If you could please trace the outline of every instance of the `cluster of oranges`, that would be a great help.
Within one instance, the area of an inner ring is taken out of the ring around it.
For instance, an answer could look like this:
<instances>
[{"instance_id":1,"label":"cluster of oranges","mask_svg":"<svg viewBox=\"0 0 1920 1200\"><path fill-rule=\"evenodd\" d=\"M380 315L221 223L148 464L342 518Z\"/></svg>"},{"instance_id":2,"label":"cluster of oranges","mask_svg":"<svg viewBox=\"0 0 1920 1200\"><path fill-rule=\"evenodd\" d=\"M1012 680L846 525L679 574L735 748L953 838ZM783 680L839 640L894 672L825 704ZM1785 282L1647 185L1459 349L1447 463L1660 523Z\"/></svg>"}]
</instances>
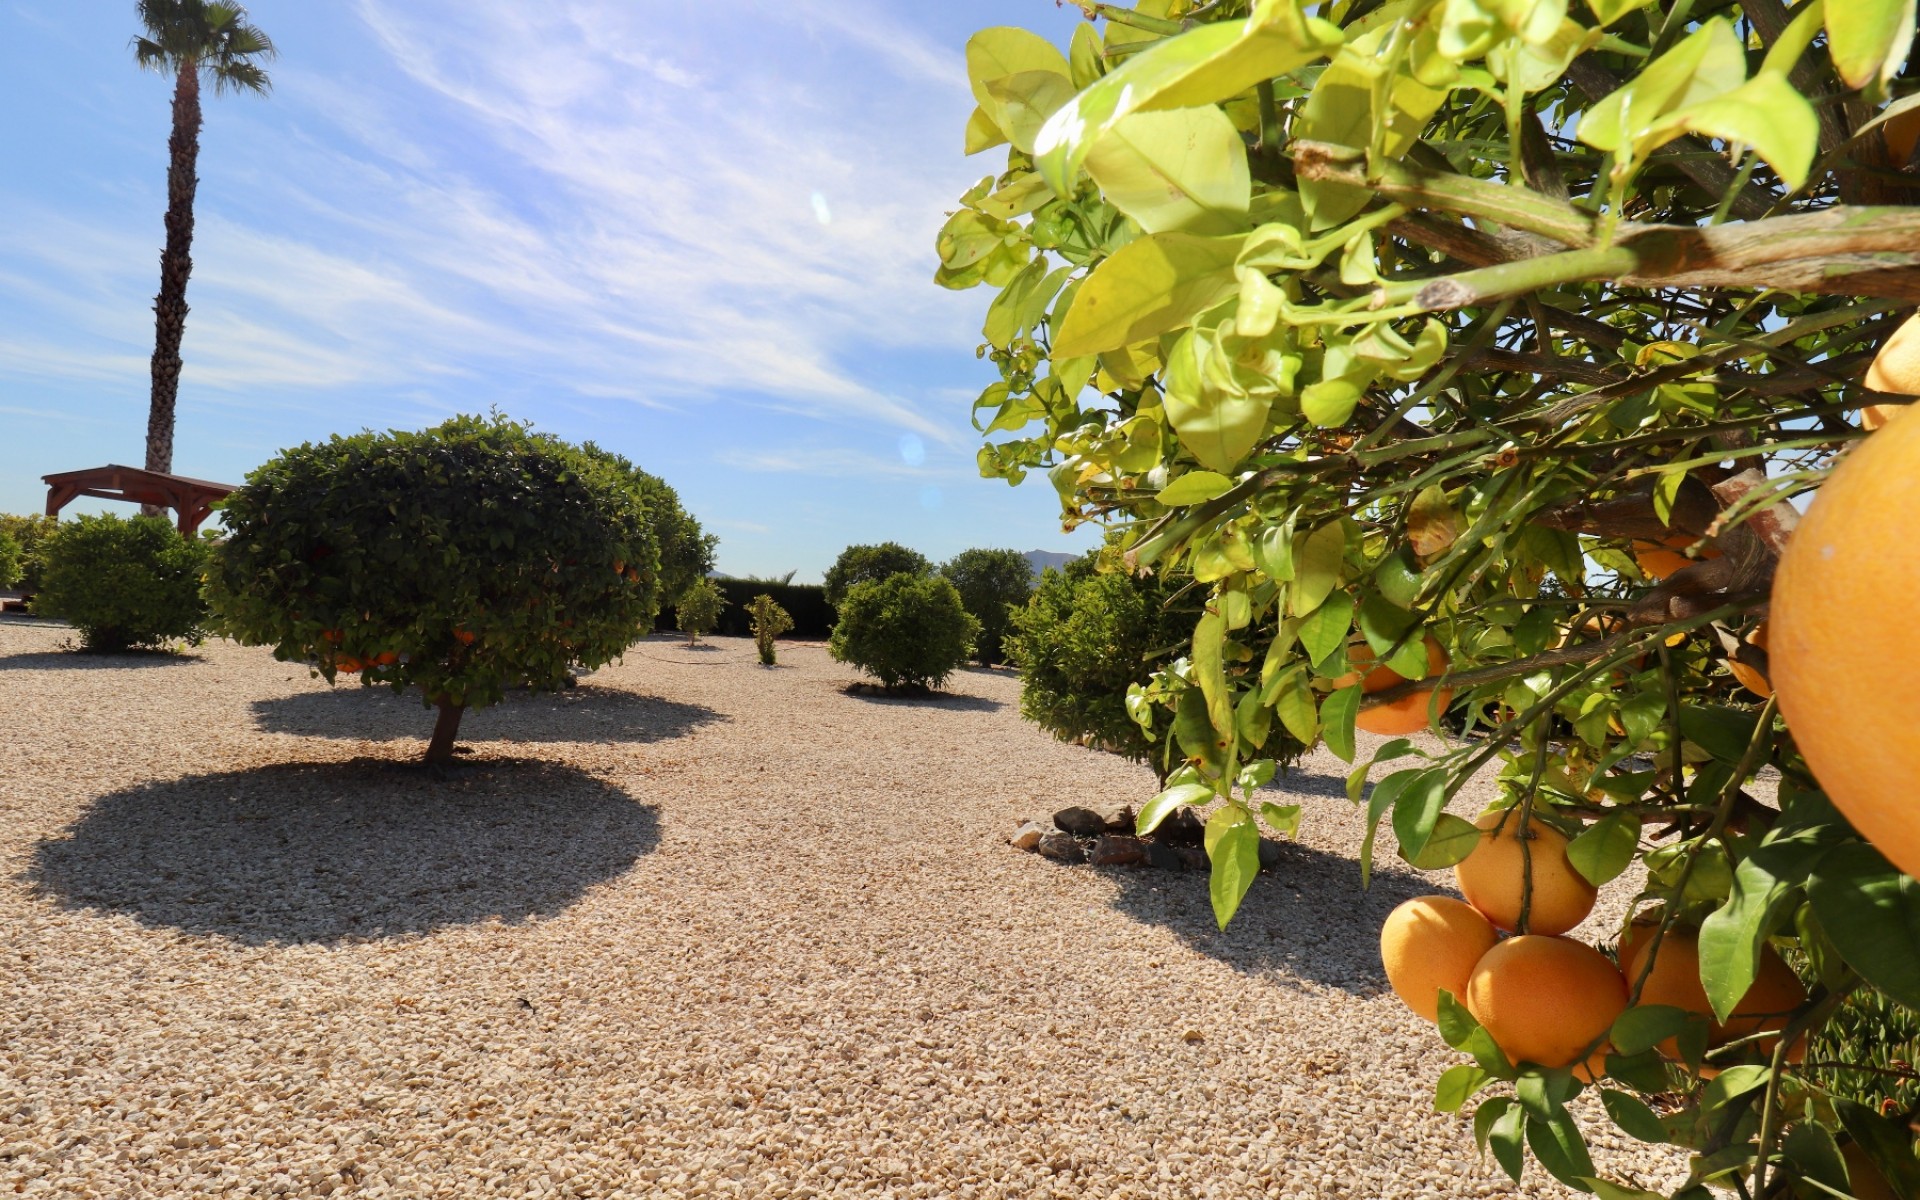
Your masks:
<instances>
[{"instance_id":1,"label":"cluster of oranges","mask_svg":"<svg viewBox=\"0 0 1920 1200\"><path fill-rule=\"evenodd\" d=\"M1639 1004L1672 1006L1713 1020L1699 973L1697 935L1675 928L1655 942L1653 926L1634 926L1620 946L1618 964L1600 951L1565 934L1586 919L1597 899L1597 888L1578 873L1567 856L1568 841L1559 831L1534 818L1523 824L1519 812L1506 808L1479 818L1480 842L1455 871L1464 902L1441 895L1409 899L1389 914L1381 934L1382 959L1393 990L1411 1010L1436 1023L1441 990L1461 1001L1511 1062L1566 1069L1591 1083L1604 1073L1609 1031L1629 1004L1630 982L1640 980ZM1796 974L1770 950L1764 954L1759 977L1726 1023L1712 1022L1710 1044L1719 1045L1781 1027L1807 996ZM1661 1052L1679 1057L1675 1039L1668 1039Z\"/></svg>"}]
</instances>

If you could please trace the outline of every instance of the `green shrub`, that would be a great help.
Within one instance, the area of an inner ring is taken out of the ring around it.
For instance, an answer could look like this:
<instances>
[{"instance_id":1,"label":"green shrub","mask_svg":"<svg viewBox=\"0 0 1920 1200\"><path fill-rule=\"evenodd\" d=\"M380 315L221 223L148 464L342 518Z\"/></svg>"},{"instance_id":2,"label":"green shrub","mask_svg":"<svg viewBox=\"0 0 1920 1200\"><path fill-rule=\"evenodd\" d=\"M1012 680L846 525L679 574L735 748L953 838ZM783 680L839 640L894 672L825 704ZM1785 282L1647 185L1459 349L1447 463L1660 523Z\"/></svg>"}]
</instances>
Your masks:
<instances>
[{"instance_id":1,"label":"green shrub","mask_svg":"<svg viewBox=\"0 0 1920 1200\"><path fill-rule=\"evenodd\" d=\"M1174 590L1156 577L1140 578L1123 573L1099 573L1097 551L1068 564L1063 572L1049 568L1026 606L1013 611L1004 649L1022 676L1021 714L1061 740L1088 743L1155 766L1163 778L1175 766L1126 711L1126 695L1131 684L1147 685L1153 673L1183 652L1192 614L1168 609Z\"/></svg>"},{"instance_id":2,"label":"green shrub","mask_svg":"<svg viewBox=\"0 0 1920 1200\"><path fill-rule=\"evenodd\" d=\"M16 586L24 575L23 552L19 542L4 531L0 529L0 588L10 589Z\"/></svg>"},{"instance_id":3,"label":"green shrub","mask_svg":"<svg viewBox=\"0 0 1920 1200\"><path fill-rule=\"evenodd\" d=\"M1002 642L1010 627L1010 609L1026 604L1034 588L1031 566L1021 552L1010 550L969 549L940 567L940 573L954 583L968 612L980 623L981 631L975 643L974 659L990 666L1005 661Z\"/></svg>"},{"instance_id":4,"label":"green shrub","mask_svg":"<svg viewBox=\"0 0 1920 1200\"><path fill-rule=\"evenodd\" d=\"M20 546L22 575L14 586L28 594L36 593L41 586L42 572L41 551L59 525L57 518L40 514L21 515L0 513L0 531L13 539Z\"/></svg>"},{"instance_id":5,"label":"green shrub","mask_svg":"<svg viewBox=\"0 0 1920 1200\"><path fill-rule=\"evenodd\" d=\"M209 563L210 542L182 536L170 521L159 517L82 516L60 524L39 550L42 579L32 607L35 613L64 620L76 627L87 650L113 652L137 648L164 648L181 640L197 645L205 635L208 613L201 595L201 579Z\"/></svg>"},{"instance_id":6,"label":"green shrub","mask_svg":"<svg viewBox=\"0 0 1920 1200\"><path fill-rule=\"evenodd\" d=\"M899 573L922 575L932 573L932 564L918 552L894 542L888 542L875 545L856 545L845 548L823 577L827 602L837 609L852 587L863 582L879 582Z\"/></svg>"},{"instance_id":7,"label":"green shrub","mask_svg":"<svg viewBox=\"0 0 1920 1200\"><path fill-rule=\"evenodd\" d=\"M499 702L511 686L551 691L569 684L573 667L594 668L614 659L651 626L657 610L658 553L648 513L633 485L605 459L496 415L492 418L458 417L426 432L363 433L290 449L256 470L224 506L228 535L207 590L224 630L246 644L272 646L278 659L309 662L330 682L343 672L364 671L363 682L417 690L441 714L426 756L429 763L449 760L463 711Z\"/></svg>"},{"instance_id":8,"label":"green shrub","mask_svg":"<svg viewBox=\"0 0 1920 1200\"><path fill-rule=\"evenodd\" d=\"M794 622L791 634L796 637L825 641L830 635L835 621L833 607L827 603L823 585L781 584L760 579L717 576L711 578L727 602L713 631L716 635L734 637L752 637L750 608L754 598L761 594L767 594L788 611ZM667 627L677 621L677 613L662 614L661 627Z\"/></svg>"},{"instance_id":9,"label":"green shrub","mask_svg":"<svg viewBox=\"0 0 1920 1200\"><path fill-rule=\"evenodd\" d=\"M887 691L918 690L937 686L966 660L979 627L950 581L935 575L900 572L883 580L857 583L847 590L839 607L839 619L828 647L835 660L851 663L879 679Z\"/></svg>"},{"instance_id":10,"label":"green shrub","mask_svg":"<svg viewBox=\"0 0 1920 1200\"><path fill-rule=\"evenodd\" d=\"M713 570L718 536L704 533L698 520L684 509L676 492L667 482L639 468L624 456L589 442L581 448L589 454L603 459L628 478L639 491L647 507L659 553L659 597L662 608L674 607L686 590Z\"/></svg>"},{"instance_id":11,"label":"green shrub","mask_svg":"<svg viewBox=\"0 0 1920 1200\"><path fill-rule=\"evenodd\" d=\"M765 665L776 665L775 639L793 626L792 618L770 595L763 593L755 597L750 606L751 627L761 663Z\"/></svg>"},{"instance_id":12,"label":"green shrub","mask_svg":"<svg viewBox=\"0 0 1920 1200\"><path fill-rule=\"evenodd\" d=\"M710 579L700 578L687 587L679 598L676 608L676 627L689 635L689 645L696 644L701 634L711 632L717 624L726 601L717 586Z\"/></svg>"}]
</instances>

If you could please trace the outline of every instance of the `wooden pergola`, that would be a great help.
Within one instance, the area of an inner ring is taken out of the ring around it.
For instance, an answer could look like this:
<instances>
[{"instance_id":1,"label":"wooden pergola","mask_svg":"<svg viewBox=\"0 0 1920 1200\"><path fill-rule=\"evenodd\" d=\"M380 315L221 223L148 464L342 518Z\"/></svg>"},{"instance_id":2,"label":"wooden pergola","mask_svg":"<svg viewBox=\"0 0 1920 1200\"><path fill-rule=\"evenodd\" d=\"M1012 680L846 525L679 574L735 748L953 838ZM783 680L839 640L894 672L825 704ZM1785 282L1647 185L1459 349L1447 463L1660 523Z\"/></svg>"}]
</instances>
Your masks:
<instances>
[{"instance_id":1,"label":"wooden pergola","mask_svg":"<svg viewBox=\"0 0 1920 1200\"><path fill-rule=\"evenodd\" d=\"M211 513L211 506L237 489L231 485L111 464L100 467L45 475L43 479L49 488L46 515L55 516L69 503L81 497L109 499L173 509L177 515L177 527L183 535L192 536Z\"/></svg>"}]
</instances>

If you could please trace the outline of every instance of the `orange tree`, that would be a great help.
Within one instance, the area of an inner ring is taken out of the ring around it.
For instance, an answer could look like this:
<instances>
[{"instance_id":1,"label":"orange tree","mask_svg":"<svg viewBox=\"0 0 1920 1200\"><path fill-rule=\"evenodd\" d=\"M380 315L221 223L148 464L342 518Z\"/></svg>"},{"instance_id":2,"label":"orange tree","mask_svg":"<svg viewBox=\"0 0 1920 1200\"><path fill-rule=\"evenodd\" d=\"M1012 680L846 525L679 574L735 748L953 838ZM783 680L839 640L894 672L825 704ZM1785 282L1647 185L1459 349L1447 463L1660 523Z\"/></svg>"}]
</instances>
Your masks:
<instances>
[{"instance_id":1,"label":"orange tree","mask_svg":"<svg viewBox=\"0 0 1920 1200\"><path fill-rule=\"evenodd\" d=\"M1697 952L1696 1005L1636 1002L1586 1043L1593 1065L1513 1061L1460 997L1438 997L1441 1032L1471 1057L1437 1081L1443 1110L1474 1106L1474 1133L1517 1178L1527 1153L1568 1185L1620 1198L1647 1194L1597 1177L1567 1101L1591 1086L1622 1130L1692 1152L1684 1195L1806 1196L1920 1187L1906 1117L1866 1107L1847 1063L1799 1061L1800 1034L1820 1029L1854 996L1920 1009L1920 893L1866 810L1893 814L1920 767L1920 742L1895 721L1843 796L1832 728L1889 699L1860 678L1866 657L1909 689L1920 655L1908 630L1920 574L1911 495L1885 481L1920 476L1920 420L1888 449L1838 524L1879 531L1861 610L1805 603L1792 630L1761 628L1803 504L1865 433L1850 411L1904 398L1864 392L1861 371L1920 290L1920 177L1909 170L1920 97L1902 97L1915 14L1897 0L1411 0L1142 0L1137 8L1093 2L1067 48L1014 28L985 29L969 41L969 154L1004 146L1005 167L967 192L938 237L941 285L990 288L981 348L1000 373L976 403L982 474L1011 481L1046 470L1070 526L1096 520L1114 529L1132 570L1154 570L1206 597L1184 653L1127 696L1143 732L1176 740L1186 764L1140 815L1143 831L1181 804L1208 804L1214 904L1223 926L1255 877L1259 819L1286 827L1298 814L1256 802L1279 732L1356 760L1349 791L1413 864L1448 867L1490 838L1445 807L1469 776L1495 773L1518 845L1518 932L1525 933L1544 827L1589 887L1643 880L1632 909L1655 930L1620 994L1639 1000L1661 943ZM1733 1018L1779 951L1805 986L1763 1032ZM1359 756L1355 728L1392 731L1448 711L1471 735L1438 748L1397 737ZM1774 701L1767 676L1786 639L1823 668ZM1820 581L1855 569L1824 538L1797 570ZM1577 957L1577 952L1502 950L1501 968Z\"/></svg>"},{"instance_id":2,"label":"orange tree","mask_svg":"<svg viewBox=\"0 0 1920 1200\"><path fill-rule=\"evenodd\" d=\"M363 433L295 447L256 469L222 507L227 534L208 579L207 593L222 630L245 644L272 646L277 659L308 662L327 680L358 672L365 684L415 689L439 714L425 761L449 762L464 710L498 703L512 686L551 691L568 683L571 669L609 663L650 628L657 611L658 551L647 508L625 470L607 459L497 416L459 417L424 432Z\"/></svg>"}]
</instances>

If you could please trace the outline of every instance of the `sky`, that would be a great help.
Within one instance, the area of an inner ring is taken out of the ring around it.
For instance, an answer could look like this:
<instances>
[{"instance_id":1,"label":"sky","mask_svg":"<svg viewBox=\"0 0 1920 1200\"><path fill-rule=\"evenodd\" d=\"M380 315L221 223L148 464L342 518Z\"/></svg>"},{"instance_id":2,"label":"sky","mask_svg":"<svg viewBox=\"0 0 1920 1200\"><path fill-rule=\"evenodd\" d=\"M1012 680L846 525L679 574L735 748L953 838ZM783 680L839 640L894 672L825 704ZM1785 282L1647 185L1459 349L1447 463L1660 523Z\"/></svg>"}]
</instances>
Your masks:
<instances>
[{"instance_id":1,"label":"sky","mask_svg":"<svg viewBox=\"0 0 1920 1200\"><path fill-rule=\"evenodd\" d=\"M667 480L719 542L721 571L816 580L845 545L896 539L939 561L971 546L1080 551L1094 533L1062 534L1053 489L1038 475L1016 488L977 476L970 402L996 374L975 356L988 291L949 292L932 284L934 235L964 189L1003 165L995 151L964 158L964 40L985 25L1020 24L1065 45L1079 12L1049 0L703 0L253 0L248 13L278 44L271 97L207 95L174 471L235 484L281 448L362 428L423 428L455 413L499 410L570 440L596 440ZM14 116L0 132L0 511L40 512L48 472L143 461L172 84L132 63L133 0L0 0L0 87Z\"/></svg>"}]
</instances>

